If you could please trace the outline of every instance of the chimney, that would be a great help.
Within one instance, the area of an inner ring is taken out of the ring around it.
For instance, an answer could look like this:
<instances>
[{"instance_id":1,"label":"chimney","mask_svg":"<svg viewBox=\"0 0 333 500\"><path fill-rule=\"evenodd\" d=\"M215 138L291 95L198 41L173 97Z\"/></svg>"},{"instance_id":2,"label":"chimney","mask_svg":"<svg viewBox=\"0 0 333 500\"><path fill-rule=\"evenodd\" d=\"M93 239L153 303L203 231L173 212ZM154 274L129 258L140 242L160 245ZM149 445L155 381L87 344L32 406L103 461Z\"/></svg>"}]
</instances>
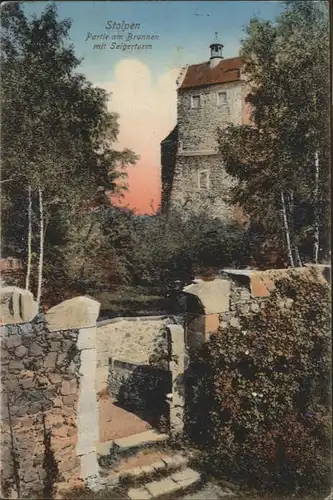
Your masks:
<instances>
[{"instance_id":1,"label":"chimney","mask_svg":"<svg viewBox=\"0 0 333 500\"><path fill-rule=\"evenodd\" d=\"M219 41L217 32L215 32L215 38L213 42L210 46L210 67L211 69L217 66L219 63L223 58L222 52L223 48L223 46Z\"/></svg>"}]
</instances>

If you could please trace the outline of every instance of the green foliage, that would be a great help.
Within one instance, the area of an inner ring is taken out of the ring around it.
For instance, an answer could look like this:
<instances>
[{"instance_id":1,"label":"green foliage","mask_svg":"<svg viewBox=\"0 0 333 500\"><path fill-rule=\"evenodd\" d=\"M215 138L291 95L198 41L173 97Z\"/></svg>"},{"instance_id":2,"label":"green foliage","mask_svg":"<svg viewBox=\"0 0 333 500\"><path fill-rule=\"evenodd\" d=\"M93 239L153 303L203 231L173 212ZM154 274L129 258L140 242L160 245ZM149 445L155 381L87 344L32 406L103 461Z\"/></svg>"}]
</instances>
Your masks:
<instances>
[{"instance_id":1,"label":"green foliage","mask_svg":"<svg viewBox=\"0 0 333 500\"><path fill-rule=\"evenodd\" d=\"M210 267L216 269L229 265L243 265L248 262L249 254L249 249L246 230L238 224L230 224L217 219L213 220L205 214L193 216L184 222L179 214L174 213L167 218L163 216L156 216L136 221L136 238L132 256L133 260L133 273L137 283L159 284L165 288L174 280L178 280L186 282L190 280L198 269Z\"/></svg>"},{"instance_id":2,"label":"green foliage","mask_svg":"<svg viewBox=\"0 0 333 500\"><path fill-rule=\"evenodd\" d=\"M259 314L243 317L240 329L232 328L224 329L207 344L197 361L203 372L197 372L201 384L195 406L201 413L197 417L201 440L207 448L207 458L210 469L242 482L264 489L296 490L325 487L329 482L331 425L329 396L330 392L330 297L328 285L318 281L317 274L311 278L299 274L276 282L276 289Z\"/></svg>"},{"instance_id":3,"label":"green foliage","mask_svg":"<svg viewBox=\"0 0 333 500\"><path fill-rule=\"evenodd\" d=\"M3 239L5 252L26 259L28 185L32 190L32 207L33 251L38 255L39 245L38 236L39 222L38 189L42 188L44 201L45 249L45 279L50 280L55 269L63 267L66 258L63 254L70 235L74 231L73 224L95 207L110 204L107 192L113 193L118 190L116 182L119 177L125 175L124 168L136 162L136 156L130 150L118 151L112 149L119 132L117 115L108 111L109 96L104 89L96 87L78 72L80 63L69 40L71 20L58 20L55 4L49 5L39 17L27 18L19 3L5 5L2 12L1 58L2 72L1 100L2 104L2 151L3 155L2 178L7 181L3 185L5 204L3 208Z\"/></svg>"},{"instance_id":4,"label":"green foliage","mask_svg":"<svg viewBox=\"0 0 333 500\"><path fill-rule=\"evenodd\" d=\"M327 10L324 3L303 1L299 2L288 2L283 13L275 22L251 19L247 31L247 37L243 42L241 53L245 61L245 68L250 90L247 100L251 107L251 124L231 127L220 131L220 150L226 162L227 171L239 181L233 191L233 200L242 206L253 222L258 223L267 240L280 240L280 248L285 249L285 231L289 231L294 253L298 247L304 261L313 261L313 244L318 229L322 260L327 255L330 199L330 166L328 100L330 86L329 77L329 24ZM287 210L288 229L282 216L283 207ZM318 152L318 180L314 160ZM281 192L285 198L285 208L281 201Z\"/></svg>"}]
</instances>

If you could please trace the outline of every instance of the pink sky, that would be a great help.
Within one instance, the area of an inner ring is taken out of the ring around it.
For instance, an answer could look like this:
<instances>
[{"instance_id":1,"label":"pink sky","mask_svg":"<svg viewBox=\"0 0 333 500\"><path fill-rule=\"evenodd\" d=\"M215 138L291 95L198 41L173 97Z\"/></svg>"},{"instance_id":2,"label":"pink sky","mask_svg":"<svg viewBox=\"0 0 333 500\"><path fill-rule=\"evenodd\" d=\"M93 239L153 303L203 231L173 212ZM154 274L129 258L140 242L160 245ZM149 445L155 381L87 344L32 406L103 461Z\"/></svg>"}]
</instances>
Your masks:
<instances>
[{"instance_id":1,"label":"pink sky","mask_svg":"<svg viewBox=\"0 0 333 500\"><path fill-rule=\"evenodd\" d=\"M125 59L118 62L115 69L115 76L113 80L99 85L112 94L109 104L110 111L119 113L119 123L120 131L118 145L119 149L130 148L141 157L136 165L128 168L128 191L123 199L119 201L122 206L126 205L140 213L152 213L151 204L156 211L160 202L160 178L161 174L160 155L160 143L176 124L176 82L179 72L179 68L173 67L154 80L149 67L137 59Z\"/></svg>"}]
</instances>

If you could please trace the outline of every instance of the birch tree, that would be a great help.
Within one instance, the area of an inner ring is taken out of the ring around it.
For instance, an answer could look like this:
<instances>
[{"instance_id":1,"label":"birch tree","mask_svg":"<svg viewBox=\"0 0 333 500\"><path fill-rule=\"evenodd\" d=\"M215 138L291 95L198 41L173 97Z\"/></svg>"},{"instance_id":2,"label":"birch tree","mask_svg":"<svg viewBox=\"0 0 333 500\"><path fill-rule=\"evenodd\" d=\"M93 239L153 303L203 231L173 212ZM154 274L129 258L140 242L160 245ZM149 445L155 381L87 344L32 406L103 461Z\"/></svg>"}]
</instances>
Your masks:
<instances>
[{"instance_id":1,"label":"birch tree","mask_svg":"<svg viewBox=\"0 0 333 500\"><path fill-rule=\"evenodd\" d=\"M302 265L303 261L321 261L328 252L328 238L330 197L329 138L329 29L328 14L322 2L286 2L284 11L274 22L252 19L247 29L247 35L242 44L241 54L244 59L248 85L251 89L246 101L251 105L251 124L221 130L219 134L220 150L228 172L239 181L233 192L234 201L241 204L252 220L261 224L268 239L275 234L282 241L290 265Z\"/></svg>"},{"instance_id":2,"label":"birch tree","mask_svg":"<svg viewBox=\"0 0 333 500\"><path fill-rule=\"evenodd\" d=\"M118 176L124 176L126 167L135 163L137 156L130 150L117 151L114 147L119 131L117 114L108 111L109 95L102 89L94 86L78 71L80 63L69 40L71 20L58 20L56 5L48 5L40 16L27 17L19 3L8 4L2 8L1 56L2 72L1 98L2 102L2 136L3 178L17 178L21 181L3 184L9 200L7 209L16 226L4 225L4 237L6 246L13 248L18 255L23 257L27 268L26 286L30 286L32 269L36 270L37 261L31 264L31 255L39 253L38 277L35 291L40 299L42 293L43 269L50 281L61 265L62 248L66 245L66 233L73 217L102 204L110 204L107 192L116 192ZM30 194L27 200L26 194L27 186ZM55 263L55 254L61 259Z\"/></svg>"}]
</instances>

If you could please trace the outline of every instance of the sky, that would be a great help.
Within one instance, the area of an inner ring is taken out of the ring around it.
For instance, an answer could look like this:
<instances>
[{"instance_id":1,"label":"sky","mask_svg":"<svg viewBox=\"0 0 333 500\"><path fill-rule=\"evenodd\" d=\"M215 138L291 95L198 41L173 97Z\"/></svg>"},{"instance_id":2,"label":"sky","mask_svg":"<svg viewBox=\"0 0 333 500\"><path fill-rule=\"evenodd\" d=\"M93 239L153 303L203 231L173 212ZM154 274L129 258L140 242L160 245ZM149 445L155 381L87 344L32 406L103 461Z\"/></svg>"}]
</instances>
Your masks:
<instances>
[{"instance_id":1,"label":"sky","mask_svg":"<svg viewBox=\"0 0 333 500\"><path fill-rule=\"evenodd\" d=\"M94 84L112 93L108 104L110 111L119 113L120 131L116 149L130 148L141 157L136 165L128 168L128 190L124 198L114 202L134 209L138 214L151 213L159 207L161 187L160 143L176 124L176 80L182 67L188 64L196 64L209 59L209 46L216 31L223 46L223 54L225 58L237 56L242 38L246 37L245 29L251 17L256 16L262 19L274 19L283 9L283 2L249 1L163 1L72 1L56 2L60 19L72 18L70 35L77 57L84 58L79 69ZM25 2L24 7L27 14L40 14L49 2ZM121 50L124 45L151 45L151 49L135 50ZM127 41L131 35L156 36L152 41L133 40ZM111 40L112 36L124 35L124 40ZM104 44L102 48L95 47Z\"/></svg>"}]
</instances>

